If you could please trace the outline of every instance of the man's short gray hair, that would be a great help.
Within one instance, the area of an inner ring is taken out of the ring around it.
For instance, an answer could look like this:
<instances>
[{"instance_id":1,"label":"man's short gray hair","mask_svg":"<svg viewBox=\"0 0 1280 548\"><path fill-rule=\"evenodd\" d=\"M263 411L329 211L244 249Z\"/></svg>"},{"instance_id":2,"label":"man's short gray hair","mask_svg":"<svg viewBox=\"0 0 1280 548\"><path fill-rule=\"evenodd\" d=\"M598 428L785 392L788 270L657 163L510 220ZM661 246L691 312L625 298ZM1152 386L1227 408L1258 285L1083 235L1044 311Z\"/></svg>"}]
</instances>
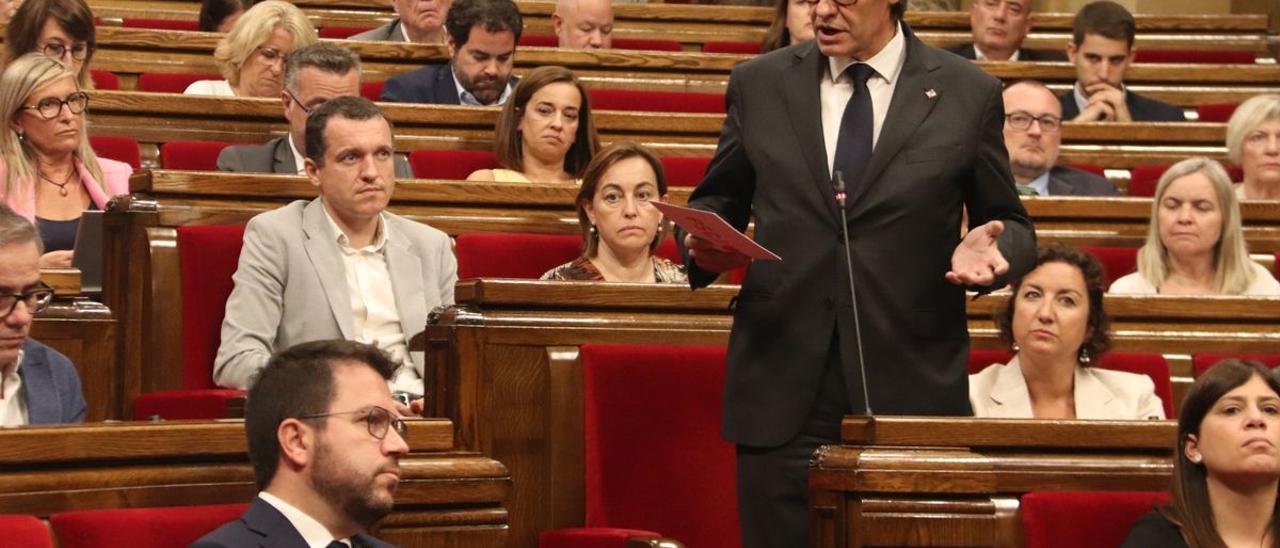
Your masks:
<instances>
[{"instance_id":1,"label":"man's short gray hair","mask_svg":"<svg viewBox=\"0 0 1280 548\"><path fill-rule=\"evenodd\" d=\"M294 95L298 95L297 81L300 70L309 67L328 73L341 76L347 74L353 70L359 75L361 71L360 57L348 48L328 42L322 41L296 50L289 55L285 65L284 88Z\"/></svg>"},{"instance_id":2,"label":"man's short gray hair","mask_svg":"<svg viewBox=\"0 0 1280 548\"><path fill-rule=\"evenodd\" d=\"M0 248L27 243L35 243L39 251L43 254L43 243L34 225L24 217L16 213L6 205L0 203Z\"/></svg>"}]
</instances>

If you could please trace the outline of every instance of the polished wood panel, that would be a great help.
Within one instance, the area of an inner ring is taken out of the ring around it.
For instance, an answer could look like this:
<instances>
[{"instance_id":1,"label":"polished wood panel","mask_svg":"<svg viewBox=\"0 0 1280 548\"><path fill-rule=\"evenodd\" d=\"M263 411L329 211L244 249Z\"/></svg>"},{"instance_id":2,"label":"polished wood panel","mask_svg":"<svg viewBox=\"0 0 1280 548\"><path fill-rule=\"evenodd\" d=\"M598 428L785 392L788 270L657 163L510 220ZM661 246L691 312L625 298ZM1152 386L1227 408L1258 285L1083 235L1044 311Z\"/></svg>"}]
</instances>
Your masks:
<instances>
[{"instance_id":1,"label":"polished wood panel","mask_svg":"<svg viewBox=\"0 0 1280 548\"><path fill-rule=\"evenodd\" d=\"M30 336L63 354L74 364L80 379L86 406L85 420L89 422L124 418L120 391L123 373L117 358L117 319L105 305L84 298L56 296L54 302L36 317L32 325Z\"/></svg>"}]
</instances>

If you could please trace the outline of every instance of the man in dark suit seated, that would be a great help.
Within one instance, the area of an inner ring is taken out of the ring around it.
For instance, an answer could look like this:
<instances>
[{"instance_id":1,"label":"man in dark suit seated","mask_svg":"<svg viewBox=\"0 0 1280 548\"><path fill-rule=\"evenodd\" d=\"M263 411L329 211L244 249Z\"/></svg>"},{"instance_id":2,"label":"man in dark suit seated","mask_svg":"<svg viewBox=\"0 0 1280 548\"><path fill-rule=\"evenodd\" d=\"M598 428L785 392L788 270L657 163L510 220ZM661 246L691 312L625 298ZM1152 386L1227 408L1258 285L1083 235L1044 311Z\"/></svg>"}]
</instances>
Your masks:
<instances>
[{"instance_id":1,"label":"man in dark suit seated","mask_svg":"<svg viewBox=\"0 0 1280 548\"><path fill-rule=\"evenodd\" d=\"M249 455L259 493L242 517L207 534L191 546L201 548L265 546L284 548L324 546L391 547L367 534L368 528L393 510L394 493L401 478L397 460L409 451L399 409L385 383L398 365L373 346L351 341L328 340L303 343L273 356L246 397L245 426Z\"/></svg>"},{"instance_id":2,"label":"man in dark suit seated","mask_svg":"<svg viewBox=\"0 0 1280 548\"><path fill-rule=\"evenodd\" d=\"M444 20L453 0L392 0L392 5L397 15L395 19L379 27L351 36L350 40L405 42L438 45L445 43Z\"/></svg>"},{"instance_id":3,"label":"man in dark suit seated","mask_svg":"<svg viewBox=\"0 0 1280 548\"><path fill-rule=\"evenodd\" d=\"M1031 16L1032 8L1030 0L974 0L971 6L971 29L974 42L951 47L949 51L971 60L1014 61L1063 61L1067 58L1060 52L1051 52L1021 48L1031 28Z\"/></svg>"},{"instance_id":4,"label":"man in dark suit seated","mask_svg":"<svg viewBox=\"0 0 1280 548\"><path fill-rule=\"evenodd\" d=\"M319 42L293 52L286 62L284 87L281 96L284 115L290 126L289 135L273 139L262 145L244 145L227 147L218 155L217 166L220 171L304 175L304 152L306 120L311 112L331 99L343 96L359 96L361 68L359 57L349 49L329 42ZM397 178L413 178L412 172L406 159L400 155L395 156L395 173Z\"/></svg>"},{"instance_id":5,"label":"man in dark suit seated","mask_svg":"<svg viewBox=\"0 0 1280 548\"><path fill-rule=\"evenodd\" d=\"M1109 181L1092 173L1069 167L1056 165L1061 145L1061 106L1055 95L1043 83L1032 80L1024 80L1011 85L1003 91L1005 122L1003 131L1004 141L1009 153L1011 171L1020 194L1038 196L1110 196L1116 194L1116 189Z\"/></svg>"},{"instance_id":6,"label":"man in dark suit seated","mask_svg":"<svg viewBox=\"0 0 1280 548\"><path fill-rule=\"evenodd\" d=\"M1129 65L1133 62L1136 25L1133 15L1123 6L1109 0L1099 0L1085 5L1077 14L1073 22L1073 38L1066 48L1069 59L1076 66L1077 80L1072 90L1060 96L1064 118L1076 121L1159 122L1185 121L1185 115L1178 107L1139 95L1124 88L1124 75Z\"/></svg>"},{"instance_id":7,"label":"man in dark suit seated","mask_svg":"<svg viewBox=\"0 0 1280 548\"><path fill-rule=\"evenodd\" d=\"M83 423L86 406L77 372L67 357L29 337L34 315L47 307L53 296L53 290L40 280L39 259L42 253L42 242L36 229L31 223L0 203L0 427L44 424Z\"/></svg>"},{"instance_id":8,"label":"man in dark suit seated","mask_svg":"<svg viewBox=\"0 0 1280 548\"><path fill-rule=\"evenodd\" d=\"M450 8L446 21L450 62L443 65L428 65L414 71L391 78L387 82L380 97L381 101L433 104L487 106L504 104L517 82L511 75L516 47L522 31L522 19L516 5L510 0L459 0Z\"/></svg>"}]
</instances>

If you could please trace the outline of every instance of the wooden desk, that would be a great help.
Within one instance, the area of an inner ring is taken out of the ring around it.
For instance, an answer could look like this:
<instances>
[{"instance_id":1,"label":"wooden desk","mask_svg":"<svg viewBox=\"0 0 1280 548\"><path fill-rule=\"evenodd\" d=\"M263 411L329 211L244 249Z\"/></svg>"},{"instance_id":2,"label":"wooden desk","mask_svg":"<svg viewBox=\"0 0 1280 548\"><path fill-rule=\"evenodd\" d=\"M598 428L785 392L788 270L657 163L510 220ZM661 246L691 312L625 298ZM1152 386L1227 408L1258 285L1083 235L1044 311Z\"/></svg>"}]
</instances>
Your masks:
<instances>
[{"instance_id":1,"label":"wooden desk","mask_svg":"<svg viewBox=\"0 0 1280 548\"><path fill-rule=\"evenodd\" d=\"M1021 546L1023 537L1018 512L1019 497L1026 492L1044 490L1167 490L1172 470L1171 453L1176 441L1176 423L1169 421L1139 422L1105 421L1064 421L887 417L866 418L846 417L843 426L843 444L819 448L810 470L811 547L915 546Z\"/></svg>"},{"instance_id":2,"label":"wooden desk","mask_svg":"<svg viewBox=\"0 0 1280 548\"><path fill-rule=\"evenodd\" d=\"M216 422L124 423L0 430L0 513L32 514L42 517L65 511L250 502L257 491L247 453L243 423L238 421ZM507 514L503 506L512 482L503 464L476 454L455 452L452 425L446 420L409 420L409 454L400 459L402 478L397 492L395 509L374 532L379 538L404 547L449 546L487 548L501 545L507 537Z\"/></svg>"},{"instance_id":3,"label":"wooden desk","mask_svg":"<svg viewBox=\"0 0 1280 548\"><path fill-rule=\"evenodd\" d=\"M100 303L89 300L81 295L81 273L78 269L41 269L41 279L55 289L54 302L34 319L30 336L67 356L76 367L86 404L86 421L90 422L121 418L119 387L121 372L116 359L116 319L108 308Z\"/></svg>"}]
</instances>

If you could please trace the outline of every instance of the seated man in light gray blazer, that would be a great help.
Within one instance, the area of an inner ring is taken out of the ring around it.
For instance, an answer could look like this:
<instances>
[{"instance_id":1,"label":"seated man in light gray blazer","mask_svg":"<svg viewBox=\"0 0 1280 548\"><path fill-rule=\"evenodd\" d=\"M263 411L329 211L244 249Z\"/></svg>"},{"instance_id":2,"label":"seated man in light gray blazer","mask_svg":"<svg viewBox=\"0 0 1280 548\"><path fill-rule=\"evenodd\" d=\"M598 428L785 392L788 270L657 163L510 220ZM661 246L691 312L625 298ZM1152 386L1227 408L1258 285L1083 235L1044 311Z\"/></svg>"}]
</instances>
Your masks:
<instances>
[{"instance_id":1,"label":"seated man in light gray blazer","mask_svg":"<svg viewBox=\"0 0 1280 548\"><path fill-rule=\"evenodd\" d=\"M445 44L446 34L443 24L453 0L390 0L398 17L379 27L351 36L350 40L405 42L439 45Z\"/></svg>"},{"instance_id":2,"label":"seated man in light gray blazer","mask_svg":"<svg viewBox=\"0 0 1280 548\"><path fill-rule=\"evenodd\" d=\"M313 111L306 122L306 176L318 187L320 197L309 202L300 200L253 218L247 225L240 259L221 332L221 344L215 360L214 381L218 386L247 389L274 351L312 340L345 339L374 344L402 366L389 382L393 391L422 395L424 355L408 352L408 341L423 330L431 308L453 304L457 269L448 236L441 231L385 211L395 187L392 165L392 124L374 104L360 97L338 97Z\"/></svg>"},{"instance_id":3,"label":"seated man in light gray blazer","mask_svg":"<svg viewBox=\"0 0 1280 548\"><path fill-rule=\"evenodd\" d=\"M327 42L319 42L295 51L289 56L285 66L285 80L281 97L284 115L290 126L289 135L273 139L264 144L233 146L223 149L216 161L219 171L234 172L305 175L303 164L304 135L308 114L327 101L339 96L359 96L361 67L359 57L349 49ZM412 172L406 159L400 155L395 155L395 174L397 178L413 178Z\"/></svg>"}]
</instances>

